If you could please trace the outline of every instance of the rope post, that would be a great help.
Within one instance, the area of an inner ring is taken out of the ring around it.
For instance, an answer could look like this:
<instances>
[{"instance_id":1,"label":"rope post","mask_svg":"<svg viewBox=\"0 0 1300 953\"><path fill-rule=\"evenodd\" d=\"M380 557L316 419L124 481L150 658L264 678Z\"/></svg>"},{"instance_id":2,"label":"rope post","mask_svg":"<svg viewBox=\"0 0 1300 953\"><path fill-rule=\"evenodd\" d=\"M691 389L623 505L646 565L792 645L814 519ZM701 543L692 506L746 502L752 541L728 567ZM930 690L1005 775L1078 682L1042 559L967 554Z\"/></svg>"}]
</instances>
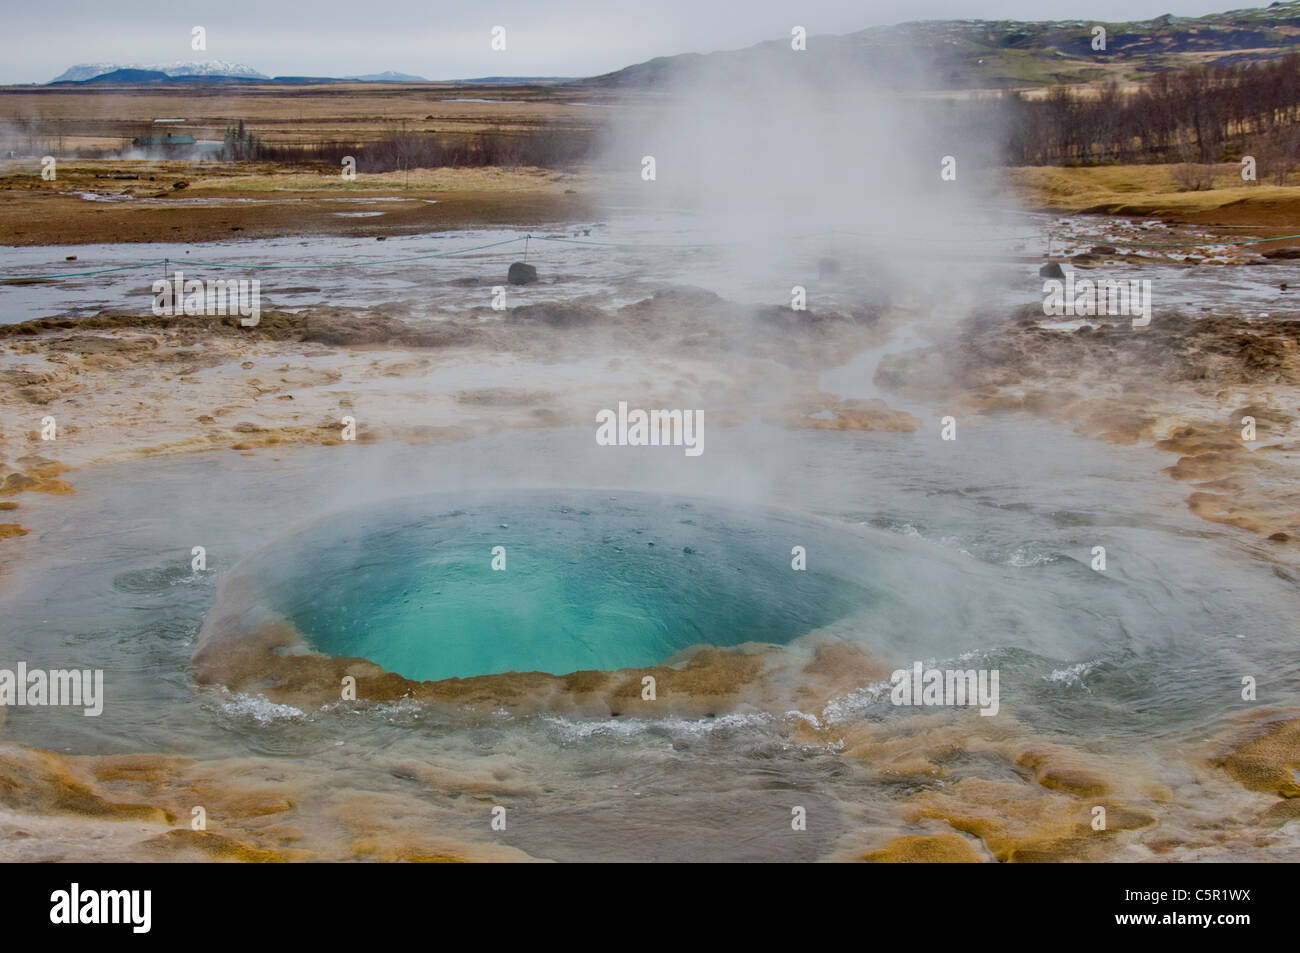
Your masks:
<instances>
[{"instance_id":1,"label":"rope post","mask_svg":"<svg viewBox=\"0 0 1300 953\"><path fill-rule=\"evenodd\" d=\"M164 268L163 271L163 278L166 279L167 275L168 261L170 260L165 257L163 261Z\"/></svg>"},{"instance_id":2,"label":"rope post","mask_svg":"<svg viewBox=\"0 0 1300 953\"><path fill-rule=\"evenodd\" d=\"M525 235L525 246L523 260L526 265L527 259L529 240L531 237L531 235Z\"/></svg>"}]
</instances>

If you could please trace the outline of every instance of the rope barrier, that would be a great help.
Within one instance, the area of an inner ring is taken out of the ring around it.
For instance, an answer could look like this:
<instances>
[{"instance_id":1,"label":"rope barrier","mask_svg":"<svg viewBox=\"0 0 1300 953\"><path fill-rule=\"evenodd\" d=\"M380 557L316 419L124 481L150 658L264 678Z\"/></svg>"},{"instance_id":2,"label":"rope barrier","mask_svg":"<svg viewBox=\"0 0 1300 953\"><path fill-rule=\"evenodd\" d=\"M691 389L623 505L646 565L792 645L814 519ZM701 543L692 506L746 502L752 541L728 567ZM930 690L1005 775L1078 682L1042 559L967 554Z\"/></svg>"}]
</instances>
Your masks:
<instances>
[{"instance_id":1,"label":"rope barrier","mask_svg":"<svg viewBox=\"0 0 1300 953\"><path fill-rule=\"evenodd\" d=\"M39 276L22 276L0 279L0 283L47 280L48 279L86 276L128 270L143 268L165 263L166 259L160 259L136 264L78 272Z\"/></svg>"},{"instance_id":2,"label":"rope barrier","mask_svg":"<svg viewBox=\"0 0 1300 953\"><path fill-rule=\"evenodd\" d=\"M355 262L312 264L277 265L271 264L247 264L212 262L186 259L183 263L205 267L219 267L250 269L285 269L344 268L359 267L382 264L389 264L444 257L512 244L526 240L523 236L497 242L440 252L386 259L374 259Z\"/></svg>"},{"instance_id":3,"label":"rope barrier","mask_svg":"<svg viewBox=\"0 0 1300 953\"><path fill-rule=\"evenodd\" d=\"M231 262L215 262L196 259L159 259L141 263L80 272L31 276L19 275L0 279L0 283L26 282L93 275L148 267L173 262L208 268L227 268L249 270L283 270L336 269L400 263L452 256L534 240L605 247L631 247L702 248L711 246L703 244L682 244L658 245L651 243L627 243L581 240L527 234L504 240L480 245L410 256L349 262L332 262L312 264L246 264Z\"/></svg>"},{"instance_id":4,"label":"rope barrier","mask_svg":"<svg viewBox=\"0 0 1300 953\"><path fill-rule=\"evenodd\" d=\"M1008 242L1024 242L1041 240L1042 234L1036 233L1032 235L1014 235L981 237L914 235L902 236L906 241L914 241L953 242L965 244ZM841 230L832 230L831 235L845 235L876 240L900 237L898 233L887 235Z\"/></svg>"},{"instance_id":5,"label":"rope barrier","mask_svg":"<svg viewBox=\"0 0 1300 953\"><path fill-rule=\"evenodd\" d=\"M541 236L532 236L535 240L604 247L659 248L678 248L685 249L719 247L717 243L695 244L670 244L639 242L609 242L575 239Z\"/></svg>"},{"instance_id":6,"label":"rope barrier","mask_svg":"<svg viewBox=\"0 0 1300 953\"><path fill-rule=\"evenodd\" d=\"M525 240L525 236L481 245L405 257L338 263L279 265L273 264L245 264L226 262L208 262L195 259L174 259L166 258L135 264L81 272L32 276L21 275L0 279L0 283L22 282L91 275L142 268L173 262L180 264L214 268L257 269L330 269L359 267L382 264L389 264L455 255L512 244Z\"/></svg>"},{"instance_id":7,"label":"rope barrier","mask_svg":"<svg viewBox=\"0 0 1300 953\"><path fill-rule=\"evenodd\" d=\"M228 262L211 262L194 259L181 259L176 262L207 268L228 268L250 270L280 270L337 269L401 263L452 256L525 242L525 254L529 240L599 247L668 248L694 249L716 247L711 244L665 244L574 239L526 234L505 240L469 247L409 256L349 262L332 262L312 264L244 264ZM1200 243L1156 242L1135 242L1048 232L1048 241L1057 240L1075 243L1127 247L1208 248L1231 246L1242 246L1300 239L1300 234L1266 238ZM85 271L34 276L18 275L0 279L0 284L89 276L169 264L173 260L165 258L140 263ZM1030 241L1039 237L1016 237L960 238L939 238L940 241L978 242L983 241ZM839 232L870 238L865 233Z\"/></svg>"}]
</instances>

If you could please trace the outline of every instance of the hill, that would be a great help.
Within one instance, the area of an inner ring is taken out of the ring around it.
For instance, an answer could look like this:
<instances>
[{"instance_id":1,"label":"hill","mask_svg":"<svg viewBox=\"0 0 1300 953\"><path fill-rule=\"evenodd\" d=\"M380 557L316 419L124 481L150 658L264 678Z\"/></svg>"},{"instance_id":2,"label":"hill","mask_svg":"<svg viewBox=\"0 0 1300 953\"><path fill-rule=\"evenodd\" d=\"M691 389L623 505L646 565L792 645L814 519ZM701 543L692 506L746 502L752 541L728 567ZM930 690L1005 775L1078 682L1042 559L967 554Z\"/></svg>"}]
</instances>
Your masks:
<instances>
[{"instance_id":1,"label":"hill","mask_svg":"<svg viewBox=\"0 0 1300 953\"><path fill-rule=\"evenodd\" d=\"M799 68L823 72L830 76L869 76L903 86L935 89L1018 88L1091 82L1113 77L1123 80L1141 80L1153 73L1207 63L1223 65L1275 59L1300 48L1300 0L1287 0L1262 8L1236 10L1192 19L1166 15L1149 20L1121 23L1083 20L1042 22L971 20L927 21L871 28L845 35L808 37L808 61ZM662 57L593 78L577 81L578 86L649 90L672 83L739 75L792 53L788 38L734 51ZM1105 50L1092 50L1095 26L1106 28Z\"/></svg>"}]
</instances>

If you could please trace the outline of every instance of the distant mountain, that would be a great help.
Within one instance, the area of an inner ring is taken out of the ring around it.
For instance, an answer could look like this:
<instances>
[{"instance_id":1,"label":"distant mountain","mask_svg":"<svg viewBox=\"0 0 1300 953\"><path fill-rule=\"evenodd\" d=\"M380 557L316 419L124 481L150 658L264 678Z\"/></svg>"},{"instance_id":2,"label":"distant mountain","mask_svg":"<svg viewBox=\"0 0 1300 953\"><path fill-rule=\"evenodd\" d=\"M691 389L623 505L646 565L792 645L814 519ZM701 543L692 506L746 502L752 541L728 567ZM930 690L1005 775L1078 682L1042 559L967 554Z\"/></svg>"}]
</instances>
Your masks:
<instances>
[{"instance_id":1,"label":"distant mountain","mask_svg":"<svg viewBox=\"0 0 1300 953\"><path fill-rule=\"evenodd\" d=\"M423 83L429 81L422 77L414 75L391 71L386 71L382 73L348 76L343 78L350 81L373 82Z\"/></svg>"},{"instance_id":2,"label":"distant mountain","mask_svg":"<svg viewBox=\"0 0 1300 953\"><path fill-rule=\"evenodd\" d=\"M187 84L255 82L294 85L354 82L399 83L427 83L432 82L421 76L393 71L337 77L317 76L270 76L239 64L214 61L206 63L178 63L156 66L133 64L124 66L110 63L81 64L70 68L48 84L76 84L99 85L157 83L183 83ZM552 84L572 81L572 77L484 77L437 81L468 85L507 85Z\"/></svg>"},{"instance_id":3,"label":"distant mountain","mask_svg":"<svg viewBox=\"0 0 1300 953\"><path fill-rule=\"evenodd\" d=\"M168 77L183 76L230 77L252 79L268 79L266 75L243 65L217 60L206 62L177 62L161 65L97 63L75 65L50 82L54 83L87 81L111 73L125 71L144 71L161 73Z\"/></svg>"},{"instance_id":4,"label":"distant mountain","mask_svg":"<svg viewBox=\"0 0 1300 953\"><path fill-rule=\"evenodd\" d=\"M105 73L86 80L70 83L52 83L47 85L105 86L126 85L227 85L252 84L268 83L274 81L242 76L210 75L171 75L155 70L124 68ZM324 82L340 82L336 80L327 80Z\"/></svg>"},{"instance_id":5,"label":"distant mountain","mask_svg":"<svg viewBox=\"0 0 1300 953\"><path fill-rule=\"evenodd\" d=\"M874 27L846 35L808 37L808 55L797 67L832 77L871 76L899 81L904 85L938 89L1003 88L1086 82L1108 78L1135 79L1151 73L1203 63L1238 63L1272 59L1300 49L1300 0L1284 0L1263 8L1237 10L1194 18L1166 15L1150 20L1125 23L1087 20L1031 22L971 20L925 21ZM789 37L734 51L661 57L574 84L589 87L648 89L674 83L735 77L748 70L787 61L792 52ZM1106 27L1106 50L1092 50L1095 26Z\"/></svg>"},{"instance_id":6,"label":"distant mountain","mask_svg":"<svg viewBox=\"0 0 1300 953\"><path fill-rule=\"evenodd\" d=\"M122 68L81 81L80 84L87 85L136 84L170 82L171 78L164 72L153 70L130 68Z\"/></svg>"}]
</instances>

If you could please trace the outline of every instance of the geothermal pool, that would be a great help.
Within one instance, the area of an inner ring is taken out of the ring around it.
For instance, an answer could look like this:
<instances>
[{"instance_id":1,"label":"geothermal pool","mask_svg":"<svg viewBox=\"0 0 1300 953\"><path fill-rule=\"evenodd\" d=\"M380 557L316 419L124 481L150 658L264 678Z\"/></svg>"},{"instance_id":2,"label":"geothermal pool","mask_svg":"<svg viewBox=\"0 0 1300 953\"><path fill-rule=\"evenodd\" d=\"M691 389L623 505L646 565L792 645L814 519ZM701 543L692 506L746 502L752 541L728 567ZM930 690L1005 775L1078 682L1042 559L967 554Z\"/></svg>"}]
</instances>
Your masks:
<instances>
[{"instance_id":1,"label":"geothermal pool","mask_svg":"<svg viewBox=\"0 0 1300 953\"><path fill-rule=\"evenodd\" d=\"M854 571L870 561L866 542L826 522L649 494L582 491L517 492L491 495L461 494L412 499L343 513L268 546L234 567L232 577L249 577L264 594L264 608L295 626L311 649L331 655L363 657L414 681L535 670L552 674L656 665L697 644L727 647L749 642L784 644L890 597L867 576ZM819 571L794 570L793 548L812 548ZM212 615L245 611L218 601Z\"/></svg>"},{"instance_id":2,"label":"geothermal pool","mask_svg":"<svg viewBox=\"0 0 1300 953\"><path fill-rule=\"evenodd\" d=\"M435 766L457 777L525 776L538 791L510 802L529 814L500 839L543 858L817 859L851 828L896 824L890 798L906 790L825 746L797 742L794 731L810 717L836 733L853 725L902 725L916 713L894 708L875 680L847 681L827 703L748 707L713 718L621 718L427 709L418 704L292 706L195 686L192 657L200 628L231 608L218 593L221 578L253 577L267 594L262 610L285 614L319 651L361 655L415 679L530 666L559 673L589 666L657 663L694 640L766 639L796 660L817 640L852 641L892 668L919 661L1001 670L1001 713L997 730L1070 738L1092 750L1133 753L1180 776L1183 752L1239 707L1239 673L1259 673L1260 691L1281 705L1300 701L1300 675L1286 650L1294 577L1252 557L1248 536L1191 518L1154 450L1105 446L1016 420L987 421L973 451L959 460L923 434L794 433L758 424L713 432L709 453L684 477L680 457L645 455L633 474L584 429L498 435L445 446L374 445L361 457L336 448L303 448L249 458L224 451L106 465L77 473L78 494L58 501L58 520L29 547L0 599L5 654L45 666L102 665L107 696L102 717L12 708L4 728L9 738L67 753L170 752L203 758L264 759L275 778L311 768L335 790L406 796L410 763ZM472 799L439 800L438 830L479 838L484 810ZM805 838L788 831L791 798L818 819ZM1106 574L1089 569L1089 551L1104 542L1110 557ZM807 546L808 571L790 570L790 548ZM203 544L209 568L192 571L190 550ZM506 547L507 570L490 569L495 545ZM541 631L565 633L555 646L538 639Z\"/></svg>"},{"instance_id":3,"label":"geothermal pool","mask_svg":"<svg viewBox=\"0 0 1300 953\"><path fill-rule=\"evenodd\" d=\"M1105 447L1015 419L983 425L979 450L957 458L926 434L793 433L761 424L721 431L688 475L679 457L644 455L634 475L582 430L504 434L441 447L374 446L363 457L333 448L284 449L278 462L221 451L100 466L78 472L77 495L56 501L58 522L30 544L3 595L5 650L50 666L69 659L102 659L112 700L99 720L9 712L9 732L33 743L130 749L180 730L241 745L220 729L223 705L194 693L189 673L195 634L216 609L217 580L245 573L265 587L268 608L289 617L321 651L364 655L417 679L529 664L549 671L658 661L697 641L794 643L817 630L857 640L891 664L968 655L1001 660L1005 696L1020 698L1033 720L1072 732L1113 731L1140 736L1193 725L1206 717L1205 694L1222 694L1225 711L1237 694L1218 685L1224 671L1257 671L1281 702L1299 696L1300 672L1278 661L1290 627L1283 612L1297 584L1286 569L1249 557L1260 545L1244 533L1195 520L1182 506L1182 488L1159 472L1164 456L1138 447ZM503 626L523 619L536 627L567 626L572 638L560 658L541 645L511 644ZM597 617L624 625L611 645L592 641ZM1109 550L1105 574L1089 569L1091 549L1101 543ZM807 547L808 571L790 569L793 545ZM189 711L179 724L160 725L158 710ZM190 568L194 545L207 549L207 571ZM507 570L492 571L493 546L505 546ZM785 470L754 468L754 460L788 460ZM423 658L433 632L452 640ZM375 618L402 638L381 639ZM615 606L626 599L632 612L617 620Z\"/></svg>"}]
</instances>

